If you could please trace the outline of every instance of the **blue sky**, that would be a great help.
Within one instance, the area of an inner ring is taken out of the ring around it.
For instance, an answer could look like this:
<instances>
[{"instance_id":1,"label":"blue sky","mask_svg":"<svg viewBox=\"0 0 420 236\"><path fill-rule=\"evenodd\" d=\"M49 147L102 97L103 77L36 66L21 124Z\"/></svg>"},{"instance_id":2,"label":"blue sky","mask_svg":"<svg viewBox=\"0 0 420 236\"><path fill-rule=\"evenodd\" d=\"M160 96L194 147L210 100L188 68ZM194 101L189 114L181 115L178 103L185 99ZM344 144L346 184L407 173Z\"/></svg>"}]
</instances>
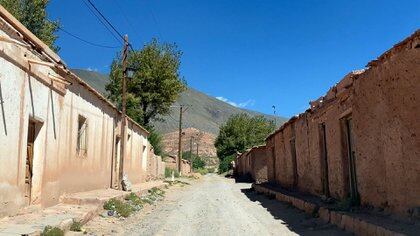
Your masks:
<instances>
[{"instance_id":1,"label":"blue sky","mask_svg":"<svg viewBox=\"0 0 420 236\"><path fill-rule=\"evenodd\" d=\"M308 106L309 100L318 98L350 71L363 68L369 62L415 31L420 28L420 2L387 0L377 1L356 0L314 1L305 0L299 1L223 1L219 0L205 1L111 0L91 0L110 20L122 33L127 34L135 48L140 48L154 37L166 42L175 42L183 52L181 71L189 86L237 106L272 114L272 105L276 105L277 115L289 117L305 110ZM59 19L64 29L94 43L119 47L120 45L89 11L82 0L62 1L52 0L49 6L49 15L51 19ZM105 73L109 73L109 65L119 49L107 49L90 46L59 31L60 38L57 43L61 48L60 55L70 67L90 69Z\"/></svg>"}]
</instances>

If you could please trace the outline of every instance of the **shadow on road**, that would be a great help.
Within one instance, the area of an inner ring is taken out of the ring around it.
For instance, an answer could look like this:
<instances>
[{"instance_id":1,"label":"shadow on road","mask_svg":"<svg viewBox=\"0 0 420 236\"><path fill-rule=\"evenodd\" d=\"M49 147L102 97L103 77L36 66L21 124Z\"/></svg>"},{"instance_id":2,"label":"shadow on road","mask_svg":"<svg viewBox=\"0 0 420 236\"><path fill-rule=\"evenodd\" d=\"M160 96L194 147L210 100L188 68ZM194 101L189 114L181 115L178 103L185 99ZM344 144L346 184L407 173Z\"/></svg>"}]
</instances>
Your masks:
<instances>
[{"instance_id":1,"label":"shadow on road","mask_svg":"<svg viewBox=\"0 0 420 236\"><path fill-rule=\"evenodd\" d=\"M330 224L326 224L315 218L313 218L302 211L296 208L291 205L278 201L272 198L271 199L264 195L256 192L251 188L245 188L240 191L246 196L253 202L259 202L262 207L263 207L276 219L282 220L284 225L285 225L291 230L300 235L353 235Z\"/></svg>"},{"instance_id":2,"label":"shadow on road","mask_svg":"<svg viewBox=\"0 0 420 236\"><path fill-rule=\"evenodd\" d=\"M253 183L253 180L251 175L247 174L248 175L234 176L234 178L236 183Z\"/></svg>"}]
</instances>

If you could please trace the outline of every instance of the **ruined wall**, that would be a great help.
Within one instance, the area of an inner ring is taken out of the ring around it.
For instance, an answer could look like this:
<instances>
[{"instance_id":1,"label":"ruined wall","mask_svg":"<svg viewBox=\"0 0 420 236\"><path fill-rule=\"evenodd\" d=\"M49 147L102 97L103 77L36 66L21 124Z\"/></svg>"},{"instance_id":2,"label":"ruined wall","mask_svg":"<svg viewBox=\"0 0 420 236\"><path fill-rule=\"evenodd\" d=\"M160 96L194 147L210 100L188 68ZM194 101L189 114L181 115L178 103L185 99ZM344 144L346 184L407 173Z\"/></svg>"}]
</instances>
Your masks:
<instances>
[{"instance_id":1,"label":"ruined wall","mask_svg":"<svg viewBox=\"0 0 420 236\"><path fill-rule=\"evenodd\" d=\"M376 61L370 63L371 68L359 76L354 82L355 91L352 114L354 121L355 144L358 185L362 203L376 206L387 207L402 214L406 214L408 209L420 206L420 137L420 108L420 30L383 55Z\"/></svg>"},{"instance_id":2,"label":"ruined wall","mask_svg":"<svg viewBox=\"0 0 420 236\"><path fill-rule=\"evenodd\" d=\"M420 30L407 39L395 46L376 60L370 63L368 69L350 73L328 91L326 95L311 103L311 108L288 122L267 138L266 142L268 148L274 147L274 157L267 151L268 176L275 176L276 182L287 188L293 187L294 174L293 149L290 141L295 137L297 178L297 190L318 195L328 195L337 199L347 199L350 194L351 163L350 155L354 156L355 166L356 187L362 204L383 208L402 215L407 214L408 210L420 206L420 184L420 163L418 159L420 152L420 140L418 136L420 129L419 117L420 71ZM270 165L275 166L272 171Z\"/></svg>"},{"instance_id":3,"label":"ruined wall","mask_svg":"<svg viewBox=\"0 0 420 236\"><path fill-rule=\"evenodd\" d=\"M253 179L256 183L261 183L266 182L268 181L267 174L267 163L266 146L258 146L260 147L255 147L250 150L249 153L250 163L249 170Z\"/></svg>"},{"instance_id":4,"label":"ruined wall","mask_svg":"<svg viewBox=\"0 0 420 236\"><path fill-rule=\"evenodd\" d=\"M182 176L189 176L192 172L192 167L190 162L186 160L183 159L181 165L181 170Z\"/></svg>"},{"instance_id":5,"label":"ruined wall","mask_svg":"<svg viewBox=\"0 0 420 236\"><path fill-rule=\"evenodd\" d=\"M271 136L266 139L266 153L267 159L266 157L267 167L267 180L272 183L275 183L275 173L276 169L274 168L275 166L275 160L274 151L275 149L274 144L274 140L273 136Z\"/></svg>"},{"instance_id":6,"label":"ruined wall","mask_svg":"<svg viewBox=\"0 0 420 236\"><path fill-rule=\"evenodd\" d=\"M293 185L293 166L292 159L290 153L290 148L291 128L287 126L283 126L281 130L277 132L274 136L275 148L275 158L276 178L276 182L287 188L291 188Z\"/></svg>"},{"instance_id":7,"label":"ruined wall","mask_svg":"<svg viewBox=\"0 0 420 236\"><path fill-rule=\"evenodd\" d=\"M167 156L165 160L164 160L166 167L170 169L175 170L177 169L176 162L176 157L174 156Z\"/></svg>"},{"instance_id":8,"label":"ruined wall","mask_svg":"<svg viewBox=\"0 0 420 236\"><path fill-rule=\"evenodd\" d=\"M295 140L296 148L297 163L298 181L298 185L297 187L300 191L309 193L316 194L321 192L321 187L319 167L319 157L311 153L309 138L311 134L310 129L308 123L308 114L304 113L297 118L295 125L295 130L296 136Z\"/></svg>"},{"instance_id":9,"label":"ruined wall","mask_svg":"<svg viewBox=\"0 0 420 236\"><path fill-rule=\"evenodd\" d=\"M159 179L163 179L165 176L165 162L162 161L162 157L160 156L156 156L157 158L157 178Z\"/></svg>"}]
</instances>

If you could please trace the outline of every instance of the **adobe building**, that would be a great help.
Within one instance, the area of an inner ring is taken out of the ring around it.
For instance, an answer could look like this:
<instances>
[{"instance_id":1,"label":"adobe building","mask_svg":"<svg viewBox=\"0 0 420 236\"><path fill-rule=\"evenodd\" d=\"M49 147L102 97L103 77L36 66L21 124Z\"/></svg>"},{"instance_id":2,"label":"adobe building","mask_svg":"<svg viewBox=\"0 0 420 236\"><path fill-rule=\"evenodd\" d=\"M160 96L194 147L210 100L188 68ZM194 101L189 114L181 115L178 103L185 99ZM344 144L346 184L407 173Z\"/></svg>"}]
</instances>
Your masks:
<instances>
[{"instance_id":1,"label":"adobe building","mask_svg":"<svg viewBox=\"0 0 420 236\"><path fill-rule=\"evenodd\" d=\"M266 155L267 150L265 145L260 146L256 146L237 156L235 160L235 165L236 169L235 171L238 176L244 176L248 175L257 183L262 183L268 181L267 159L267 153Z\"/></svg>"},{"instance_id":2,"label":"adobe building","mask_svg":"<svg viewBox=\"0 0 420 236\"><path fill-rule=\"evenodd\" d=\"M0 5L0 155L0 216L13 214L23 207L31 205L39 205L43 207L57 204L60 196L66 194L97 189L115 188L121 180L119 180L121 135L121 115L115 106L68 69L60 57L35 36ZM132 120L128 118L127 133L127 155L123 159L123 173L128 175L130 181L134 184L146 181L146 175L151 146L147 139L149 132Z\"/></svg>"},{"instance_id":3,"label":"adobe building","mask_svg":"<svg viewBox=\"0 0 420 236\"><path fill-rule=\"evenodd\" d=\"M386 52L377 59L369 63L366 69L350 73L328 91L326 95L310 103L310 107L307 111L292 118L266 139L268 181L279 184L286 188L311 194L339 199L349 199L355 204L374 206L401 215L407 215L410 210L420 206L420 140L419 136L420 130L420 31L418 31Z\"/></svg>"}]
</instances>

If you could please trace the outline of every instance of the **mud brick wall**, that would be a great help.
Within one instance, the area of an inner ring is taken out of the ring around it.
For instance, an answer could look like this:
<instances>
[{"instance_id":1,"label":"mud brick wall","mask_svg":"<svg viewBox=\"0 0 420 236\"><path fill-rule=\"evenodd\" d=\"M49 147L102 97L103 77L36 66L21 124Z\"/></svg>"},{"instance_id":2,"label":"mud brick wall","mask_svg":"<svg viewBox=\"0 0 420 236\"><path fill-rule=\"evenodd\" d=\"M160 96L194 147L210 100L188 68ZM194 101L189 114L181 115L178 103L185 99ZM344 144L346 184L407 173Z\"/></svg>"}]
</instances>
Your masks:
<instances>
[{"instance_id":1,"label":"mud brick wall","mask_svg":"<svg viewBox=\"0 0 420 236\"><path fill-rule=\"evenodd\" d=\"M317 195L328 195L337 199L347 199L350 193L350 157L349 146L353 147L356 182L361 204L382 208L401 215L407 215L408 210L420 206L420 147L420 128L420 30L398 44L374 61L370 62L367 69L350 73L328 91L325 95L310 103L310 109L292 118L266 139L267 173L268 179L288 188ZM350 120L353 128L347 128ZM294 144L296 161L294 159L293 144ZM353 135L349 140L349 129Z\"/></svg>"},{"instance_id":2,"label":"mud brick wall","mask_svg":"<svg viewBox=\"0 0 420 236\"><path fill-rule=\"evenodd\" d=\"M250 150L248 156L249 154L250 167L249 165L251 175L253 179L256 183L261 183L266 182L268 181L267 174L267 161L266 146L258 146L260 147L255 147Z\"/></svg>"},{"instance_id":3,"label":"mud brick wall","mask_svg":"<svg viewBox=\"0 0 420 236\"><path fill-rule=\"evenodd\" d=\"M181 167L181 172L183 176L189 176L192 172L192 167L190 162L186 160L182 160Z\"/></svg>"},{"instance_id":4,"label":"mud brick wall","mask_svg":"<svg viewBox=\"0 0 420 236\"><path fill-rule=\"evenodd\" d=\"M370 69L360 75L354 83L354 91L353 113L356 142L359 188L362 203L387 207L401 213L406 213L407 209L420 206L420 95L420 31L417 31L414 35L397 45L378 59L369 64Z\"/></svg>"},{"instance_id":5,"label":"mud brick wall","mask_svg":"<svg viewBox=\"0 0 420 236\"><path fill-rule=\"evenodd\" d=\"M267 178L268 182L273 183L275 183L275 174L276 176L274 165L275 167L275 162L274 164L275 158L274 153L275 149L274 144L274 140L272 137L268 137L266 141L266 156L267 156L266 160L267 164Z\"/></svg>"}]
</instances>

